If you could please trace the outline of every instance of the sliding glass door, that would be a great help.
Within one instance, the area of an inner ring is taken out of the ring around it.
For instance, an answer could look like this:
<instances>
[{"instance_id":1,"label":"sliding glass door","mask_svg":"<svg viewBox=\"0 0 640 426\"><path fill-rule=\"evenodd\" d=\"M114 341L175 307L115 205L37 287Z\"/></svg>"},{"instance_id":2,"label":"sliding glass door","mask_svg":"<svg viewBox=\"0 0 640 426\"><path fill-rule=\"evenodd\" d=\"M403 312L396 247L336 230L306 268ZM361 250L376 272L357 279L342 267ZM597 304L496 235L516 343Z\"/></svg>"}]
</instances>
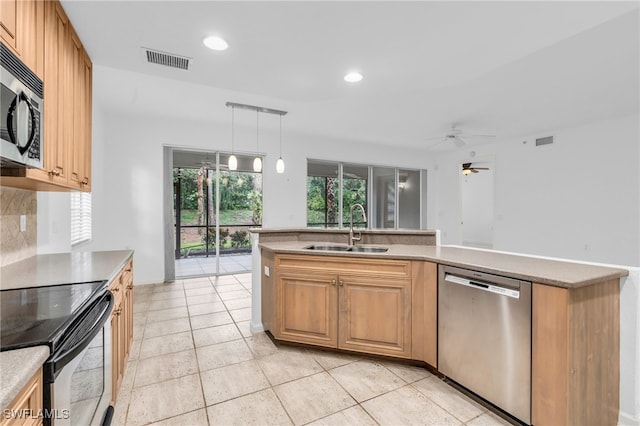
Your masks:
<instances>
[{"instance_id":1,"label":"sliding glass door","mask_svg":"<svg viewBox=\"0 0 640 426\"><path fill-rule=\"evenodd\" d=\"M234 171L227 170L228 154L207 153L188 151L174 151L174 207L176 277L214 275L247 272L251 270L251 248L249 228L262 226L262 175L252 170L253 157L238 156L238 169Z\"/></svg>"}]
</instances>

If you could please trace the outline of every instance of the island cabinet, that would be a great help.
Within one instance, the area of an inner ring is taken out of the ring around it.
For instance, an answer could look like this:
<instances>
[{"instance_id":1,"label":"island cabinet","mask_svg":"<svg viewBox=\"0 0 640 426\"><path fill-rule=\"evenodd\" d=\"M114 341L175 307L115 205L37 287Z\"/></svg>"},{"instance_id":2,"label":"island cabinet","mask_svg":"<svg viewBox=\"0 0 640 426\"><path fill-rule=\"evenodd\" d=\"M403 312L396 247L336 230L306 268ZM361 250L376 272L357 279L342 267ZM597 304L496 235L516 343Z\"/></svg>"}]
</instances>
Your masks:
<instances>
[{"instance_id":1,"label":"island cabinet","mask_svg":"<svg viewBox=\"0 0 640 426\"><path fill-rule=\"evenodd\" d=\"M394 260L295 255L276 255L274 260L275 278L274 294L275 308L271 332L277 339L341 349L406 358L411 358L411 337L412 325L411 316L412 278L410 261Z\"/></svg>"},{"instance_id":2,"label":"island cabinet","mask_svg":"<svg viewBox=\"0 0 640 426\"><path fill-rule=\"evenodd\" d=\"M612 280L577 288L561 288L534 283L532 297L532 423L537 426L550 425L616 425L618 421L619 401L619 318L620 313L619 302L620 283L618 278Z\"/></svg>"},{"instance_id":3,"label":"island cabinet","mask_svg":"<svg viewBox=\"0 0 640 426\"><path fill-rule=\"evenodd\" d=\"M111 318L111 349L112 387L112 398L111 405L115 404L117 397L118 390L121 384L131 347L133 338L133 265L132 260L129 260L126 265L118 274L114 280L110 283L109 288L115 298Z\"/></svg>"}]
</instances>

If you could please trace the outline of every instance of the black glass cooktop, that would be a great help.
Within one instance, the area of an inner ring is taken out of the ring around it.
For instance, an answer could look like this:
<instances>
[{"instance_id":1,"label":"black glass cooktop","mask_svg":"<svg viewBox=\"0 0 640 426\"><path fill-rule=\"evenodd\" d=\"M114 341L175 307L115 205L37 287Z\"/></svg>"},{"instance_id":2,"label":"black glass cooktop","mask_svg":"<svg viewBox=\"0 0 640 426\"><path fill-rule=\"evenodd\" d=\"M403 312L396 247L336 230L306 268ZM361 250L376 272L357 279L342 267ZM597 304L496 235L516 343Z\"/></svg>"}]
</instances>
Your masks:
<instances>
[{"instance_id":1,"label":"black glass cooktop","mask_svg":"<svg viewBox=\"0 0 640 426\"><path fill-rule=\"evenodd\" d=\"M20 289L6 290L0 291L0 351L39 345L49 345L53 353L60 335L81 309L91 300L101 293L105 286L105 281L92 282Z\"/></svg>"}]
</instances>

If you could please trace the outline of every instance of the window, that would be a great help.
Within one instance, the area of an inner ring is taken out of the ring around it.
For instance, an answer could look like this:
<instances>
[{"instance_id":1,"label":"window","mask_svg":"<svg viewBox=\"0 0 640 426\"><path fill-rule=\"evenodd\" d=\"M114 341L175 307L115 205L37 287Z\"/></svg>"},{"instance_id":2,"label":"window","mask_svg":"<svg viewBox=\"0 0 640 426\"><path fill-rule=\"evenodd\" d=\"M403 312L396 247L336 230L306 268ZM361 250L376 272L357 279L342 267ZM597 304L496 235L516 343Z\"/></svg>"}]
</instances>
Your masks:
<instances>
[{"instance_id":1,"label":"window","mask_svg":"<svg viewBox=\"0 0 640 426\"><path fill-rule=\"evenodd\" d=\"M73 246L85 242L90 241L92 237L92 200L91 193L81 192L71 192L71 245Z\"/></svg>"},{"instance_id":2,"label":"window","mask_svg":"<svg viewBox=\"0 0 640 426\"><path fill-rule=\"evenodd\" d=\"M364 221L359 211L354 212L354 226L368 228L385 229L418 229L426 227L426 221L424 215L426 198L422 193L422 189L426 187L426 170L410 170L391 167L383 167L312 160L308 160L307 167L307 227L336 228L348 227L350 222L350 210L353 205L360 204L364 207L367 221Z\"/></svg>"}]
</instances>

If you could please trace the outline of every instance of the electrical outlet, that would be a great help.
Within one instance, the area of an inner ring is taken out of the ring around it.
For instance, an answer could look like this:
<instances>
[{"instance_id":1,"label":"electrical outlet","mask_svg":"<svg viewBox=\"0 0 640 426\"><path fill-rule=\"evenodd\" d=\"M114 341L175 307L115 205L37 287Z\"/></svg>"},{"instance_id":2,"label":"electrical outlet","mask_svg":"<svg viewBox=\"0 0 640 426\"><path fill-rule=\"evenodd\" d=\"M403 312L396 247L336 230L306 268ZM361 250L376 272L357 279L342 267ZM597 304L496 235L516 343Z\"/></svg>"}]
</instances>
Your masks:
<instances>
[{"instance_id":1,"label":"electrical outlet","mask_svg":"<svg viewBox=\"0 0 640 426\"><path fill-rule=\"evenodd\" d=\"M270 268L268 266L264 266L264 275L267 277L271 276L270 275Z\"/></svg>"},{"instance_id":2,"label":"electrical outlet","mask_svg":"<svg viewBox=\"0 0 640 426\"><path fill-rule=\"evenodd\" d=\"M26 215L20 215L20 232L25 232L26 230L27 224L26 219Z\"/></svg>"}]
</instances>

